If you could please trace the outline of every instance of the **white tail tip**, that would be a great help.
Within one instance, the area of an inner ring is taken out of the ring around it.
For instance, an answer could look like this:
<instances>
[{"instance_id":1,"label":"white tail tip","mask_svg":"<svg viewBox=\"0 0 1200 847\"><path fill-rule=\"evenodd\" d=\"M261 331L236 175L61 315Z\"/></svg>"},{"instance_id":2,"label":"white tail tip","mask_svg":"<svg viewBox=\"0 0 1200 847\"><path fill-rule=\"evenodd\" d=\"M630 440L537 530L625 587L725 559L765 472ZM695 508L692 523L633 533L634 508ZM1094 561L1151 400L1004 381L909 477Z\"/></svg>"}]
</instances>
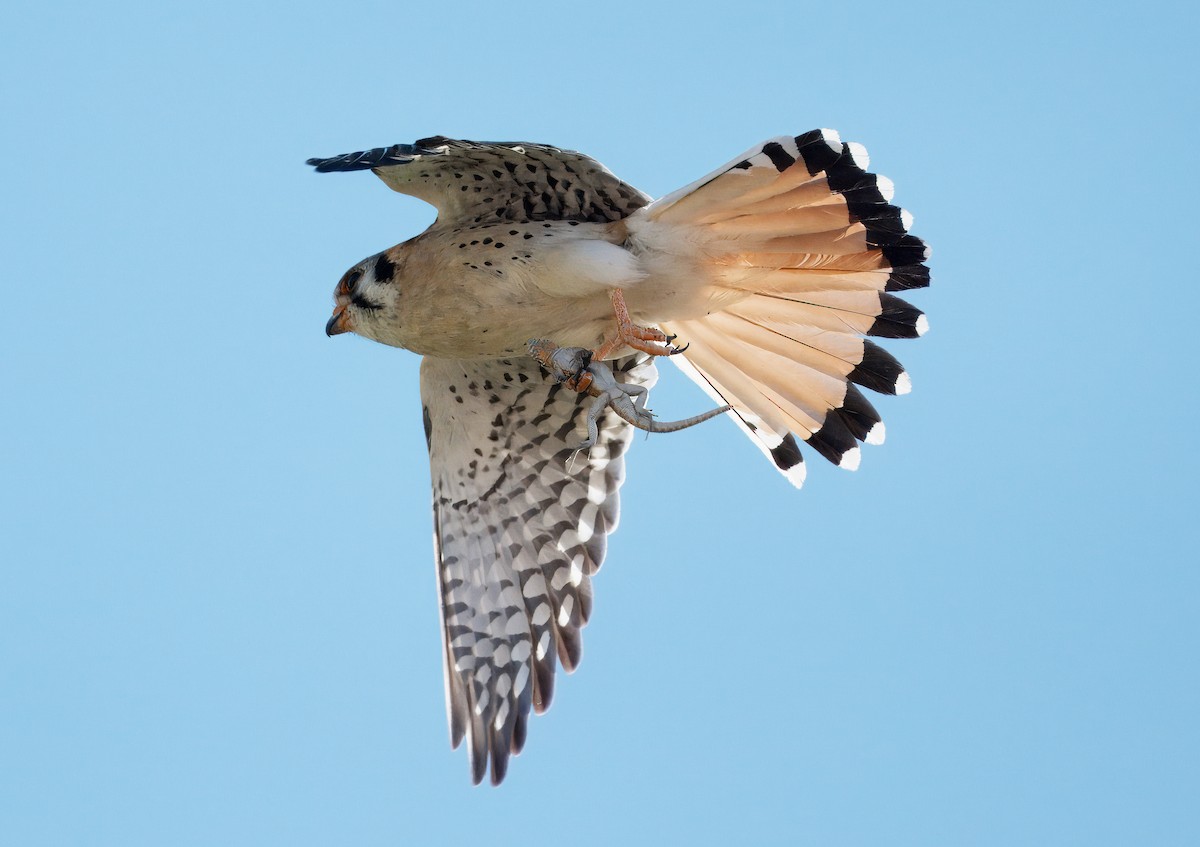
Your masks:
<instances>
[{"instance_id":1,"label":"white tail tip","mask_svg":"<svg viewBox=\"0 0 1200 847\"><path fill-rule=\"evenodd\" d=\"M848 151L856 166L865 171L869 168L870 158L866 149L862 144L855 142L850 142L846 144Z\"/></svg>"}]
</instances>

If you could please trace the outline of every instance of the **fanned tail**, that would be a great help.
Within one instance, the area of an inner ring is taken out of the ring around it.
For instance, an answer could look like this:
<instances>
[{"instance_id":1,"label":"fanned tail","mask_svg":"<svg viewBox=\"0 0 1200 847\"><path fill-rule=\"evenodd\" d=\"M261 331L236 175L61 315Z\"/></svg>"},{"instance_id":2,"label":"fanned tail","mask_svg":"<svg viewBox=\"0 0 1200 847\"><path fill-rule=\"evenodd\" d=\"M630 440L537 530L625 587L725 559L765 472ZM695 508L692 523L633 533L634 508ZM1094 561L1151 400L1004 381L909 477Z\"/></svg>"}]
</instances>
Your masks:
<instances>
[{"instance_id":1,"label":"fanned tail","mask_svg":"<svg viewBox=\"0 0 1200 847\"><path fill-rule=\"evenodd\" d=\"M685 355L673 359L715 399L732 406L741 426L787 478L799 487L805 470L796 437L842 468L856 469L860 460L859 442L882 443L885 431L879 415L856 386L887 394L906 394L912 385L901 364L867 337L910 338L921 336L929 326L923 312L891 293L929 285L925 243L908 233L912 216L891 203L893 188L889 179L867 172L868 158L862 145L843 143L832 130L815 130L799 136L771 139L701 180L654 203L630 219L632 234L653 244L677 238L697 246L712 260L711 301L718 306L706 316L668 322L661 329L692 344Z\"/></svg>"}]
</instances>

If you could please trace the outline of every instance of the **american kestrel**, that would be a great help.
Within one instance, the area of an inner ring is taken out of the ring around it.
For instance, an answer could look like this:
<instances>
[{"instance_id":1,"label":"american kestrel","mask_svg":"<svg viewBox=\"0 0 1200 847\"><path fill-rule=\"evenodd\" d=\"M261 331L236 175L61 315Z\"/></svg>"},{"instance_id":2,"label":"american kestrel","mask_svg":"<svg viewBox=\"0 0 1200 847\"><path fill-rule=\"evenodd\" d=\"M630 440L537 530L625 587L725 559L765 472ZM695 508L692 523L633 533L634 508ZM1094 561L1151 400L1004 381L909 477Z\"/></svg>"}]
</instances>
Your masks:
<instances>
[{"instance_id":1,"label":"american kestrel","mask_svg":"<svg viewBox=\"0 0 1200 847\"><path fill-rule=\"evenodd\" d=\"M570 466L592 403L541 369L526 351L531 338L595 351L634 397L657 379L652 354L674 353L673 337L691 345L672 359L719 403L729 405L739 426L793 484L800 486L805 472L796 437L842 468L857 468L860 442L882 443L884 426L858 385L885 394L907 393L910 379L897 360L866 337L911 338L926 331L925 315L890 292L928 286L927 247L908 232L911 218L892 204L892 182L868 172L866 150L825 129L767 141L685 188L654 201L583 154L534 143L464 141L438 137L308 162L321 172L370 169L393 189L436 205L439 218L424 233L355 264L336 287L328 334L349 332L421 354L421 396L432 473L435 553L440 593L446 696L452 746L467 740L472 780L499 783L525 742L528 716L550 706L556 661L572 672L581 656L580 632L592 610L591 578L604 559L607 536L617 525L618 497L632 428L610 408L597 415L595 443Z\"/></svg>"}]
</instances>

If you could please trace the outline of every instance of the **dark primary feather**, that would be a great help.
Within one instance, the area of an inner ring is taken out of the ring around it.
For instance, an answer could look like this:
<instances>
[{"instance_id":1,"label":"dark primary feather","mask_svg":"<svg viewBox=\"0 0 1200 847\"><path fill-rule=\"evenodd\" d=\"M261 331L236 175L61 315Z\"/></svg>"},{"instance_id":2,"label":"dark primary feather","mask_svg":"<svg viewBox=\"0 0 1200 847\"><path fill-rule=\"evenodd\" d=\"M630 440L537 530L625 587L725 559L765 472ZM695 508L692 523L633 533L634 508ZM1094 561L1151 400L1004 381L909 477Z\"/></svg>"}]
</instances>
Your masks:
<instances>
[{"instance_id":1,"label":"dark primary feather","mask_svg":"<svg viewBox=\"0 0 1200 847\"><path fill-rule=\"evenodd\" d=\"M529 142L478 142L434 136L409 144L401 144L306 161L320 172L371 170L394 190L422 198L439 208L439 222L456 225L518 221L562 220L584 222L609 222L621 219L650 202L648 196L622 181L593 159L581 153Z\"/></svg>"}]
</instances>

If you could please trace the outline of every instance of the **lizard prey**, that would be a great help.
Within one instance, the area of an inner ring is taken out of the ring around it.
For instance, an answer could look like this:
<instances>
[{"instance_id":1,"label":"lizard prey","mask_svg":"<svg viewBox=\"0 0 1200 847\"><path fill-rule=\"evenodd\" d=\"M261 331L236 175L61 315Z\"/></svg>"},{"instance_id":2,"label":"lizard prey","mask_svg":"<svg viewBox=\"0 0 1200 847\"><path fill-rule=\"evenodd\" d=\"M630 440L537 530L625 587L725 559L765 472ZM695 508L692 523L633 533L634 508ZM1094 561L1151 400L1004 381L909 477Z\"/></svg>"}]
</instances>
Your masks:
<instances>
[{"instance_id":1,"label":"lizard prey","mask_svg":"<svg viewBox=\"0 0 1200 847\"><path fill-rule=\"evenodd\" d=\"M610 367L603 362L594 360L592 350L579 347L560 347L548 339L531 339L528 343L529 353L551 376L571 390L588 394L595 398L587 414L588 439L579 446L579 450L589 449L596 442L598 435L597 420L606 408L611 407L617 415L635 427L648 432L663 433L677 431L696 425L732 409L728 404L688 418L676 421L659 422L645 406L648 389L644 386L633 384L623 384L617 381Z\"/></svg>"}]
</instances>

